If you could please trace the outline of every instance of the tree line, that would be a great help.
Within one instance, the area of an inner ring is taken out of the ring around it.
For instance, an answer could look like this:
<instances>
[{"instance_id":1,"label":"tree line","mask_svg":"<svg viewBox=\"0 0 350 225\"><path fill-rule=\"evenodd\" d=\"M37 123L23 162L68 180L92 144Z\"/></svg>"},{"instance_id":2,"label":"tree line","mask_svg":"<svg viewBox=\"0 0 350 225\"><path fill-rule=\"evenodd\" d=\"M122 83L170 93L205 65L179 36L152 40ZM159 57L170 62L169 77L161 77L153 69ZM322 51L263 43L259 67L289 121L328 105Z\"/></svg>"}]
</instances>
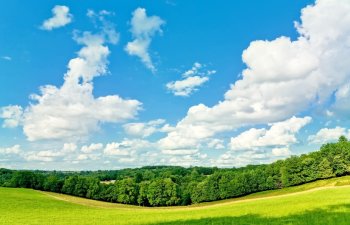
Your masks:
<instances>
[{"instance_id":1,"label":"tree line","mask_svg":"<svg viewBox=\"0 0 350 225\"><path fill-rule=\"evenodd\" d=\"M317 151L297 156L292 156L287 159L264 165L249 165L245 167L227 169L200 167L185 168L176 166L150 166L134 169L128 169L105 171L89 171L73 172L51 171L32 171L0 169L0 186L28 188L67 194L87 198L104 201L145 206L159 206L188 205L203 202L213 201L241 196L256 192L277 189L301 184L317 180L350 174L350 143L343 135L336 143L329 143L324 145Z\"/></svg>"}]
</instances>

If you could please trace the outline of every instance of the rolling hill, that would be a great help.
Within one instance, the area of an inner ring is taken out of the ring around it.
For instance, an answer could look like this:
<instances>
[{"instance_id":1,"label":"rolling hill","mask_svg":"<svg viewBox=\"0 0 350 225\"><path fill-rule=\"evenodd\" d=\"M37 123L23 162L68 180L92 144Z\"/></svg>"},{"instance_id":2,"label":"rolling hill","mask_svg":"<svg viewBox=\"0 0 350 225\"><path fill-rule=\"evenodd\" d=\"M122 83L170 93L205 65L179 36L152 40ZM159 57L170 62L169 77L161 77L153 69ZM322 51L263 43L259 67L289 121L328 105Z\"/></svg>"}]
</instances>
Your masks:
<instances>
[{"instance_id":1,"label":"rolling hill","mask_svg":"<svg viewBox=\"0 0 350 225\"><path fill-rule=\"evenodd\" d=\"M172 224L306 224L347 224L350 219L350 176L322 180L302 185L278 190L261 192L239 198L187 206L164 207L150 208L102 202L55 193L38 191L30 189L12 188L0 188L0 224L7 224L133 224L161 224L165 225Z\"/></svg>"}]
</instances>

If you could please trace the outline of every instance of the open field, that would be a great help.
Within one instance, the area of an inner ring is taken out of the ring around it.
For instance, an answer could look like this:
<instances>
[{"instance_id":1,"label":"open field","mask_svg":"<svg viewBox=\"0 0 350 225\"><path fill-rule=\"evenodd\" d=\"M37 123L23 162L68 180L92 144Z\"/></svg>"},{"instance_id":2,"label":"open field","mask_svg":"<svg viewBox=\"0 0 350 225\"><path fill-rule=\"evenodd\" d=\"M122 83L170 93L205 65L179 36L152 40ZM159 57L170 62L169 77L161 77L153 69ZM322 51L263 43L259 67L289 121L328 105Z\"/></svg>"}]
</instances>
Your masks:
<instances>
[{"instance_id":1,"label":"open field","mask_svg":"<svg viewBox=\"0 0 350 225\"><path fill-rule=\"evenodd\" d=\"M350 176L319 181L299 186L273 191L262 192L240 198L184 207L178 207L146 208L101 202L53 193L41 192L29 189L22 189L0 188L0 224L165 224L285 224L348 224L350 220Z\"/></svg>"}]
</instances>

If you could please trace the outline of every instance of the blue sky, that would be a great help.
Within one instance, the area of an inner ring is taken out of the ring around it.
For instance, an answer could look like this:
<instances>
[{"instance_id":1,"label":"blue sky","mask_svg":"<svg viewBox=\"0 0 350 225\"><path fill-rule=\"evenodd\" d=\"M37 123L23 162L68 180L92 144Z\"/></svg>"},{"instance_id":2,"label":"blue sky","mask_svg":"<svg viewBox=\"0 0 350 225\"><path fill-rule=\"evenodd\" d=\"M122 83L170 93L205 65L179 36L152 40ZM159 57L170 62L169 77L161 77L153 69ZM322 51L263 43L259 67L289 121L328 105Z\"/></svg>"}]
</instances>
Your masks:
<instances>
[{"instance_id":1,"label":"blue sky","mask_svg":"<svg viewBox=\"0 0 350 225\"><path fill-rule=\"evenodd\" d=\"M328 0L308 1L225 1L215 2L166 0L155 1L46 1L38 4L16 1L0 1L0 84L0 157L0 167L40 169L111 169L149 165L215 166L230 167L266 163L317 149L322 143L335 140L341 135L350 136L348 119L350 87L350 68L346 59L350 54L350 18L350 6L347 0L336 2Z\"/></svg>"}]
</instances>

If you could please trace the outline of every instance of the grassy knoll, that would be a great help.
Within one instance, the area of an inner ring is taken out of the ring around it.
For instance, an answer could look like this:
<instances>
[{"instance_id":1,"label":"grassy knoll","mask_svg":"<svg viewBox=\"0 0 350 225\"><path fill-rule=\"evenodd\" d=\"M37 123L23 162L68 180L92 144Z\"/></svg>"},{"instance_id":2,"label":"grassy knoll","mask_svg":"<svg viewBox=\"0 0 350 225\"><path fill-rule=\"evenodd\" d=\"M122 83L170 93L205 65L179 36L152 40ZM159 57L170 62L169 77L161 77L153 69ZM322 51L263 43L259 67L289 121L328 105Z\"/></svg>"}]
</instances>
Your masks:
<instances>
[{"instance_id":1,"label":"grassy knoll","mask_svg":"<svg viewBox=\"0 0 350 225\"><path fill-rule=\"evenodd\" d=\"M350 218L350 186L343 186L350 184L350 176L319 181L295 187L279 190L258 193L241 198L210 203L199 204L194 206L161 208L146 208L101 202L53 193L47 193L26 189L0 188L0 224L161 224L165 225L172 224L295 224L349 224Z\"/></svg>"}]
</instances>

